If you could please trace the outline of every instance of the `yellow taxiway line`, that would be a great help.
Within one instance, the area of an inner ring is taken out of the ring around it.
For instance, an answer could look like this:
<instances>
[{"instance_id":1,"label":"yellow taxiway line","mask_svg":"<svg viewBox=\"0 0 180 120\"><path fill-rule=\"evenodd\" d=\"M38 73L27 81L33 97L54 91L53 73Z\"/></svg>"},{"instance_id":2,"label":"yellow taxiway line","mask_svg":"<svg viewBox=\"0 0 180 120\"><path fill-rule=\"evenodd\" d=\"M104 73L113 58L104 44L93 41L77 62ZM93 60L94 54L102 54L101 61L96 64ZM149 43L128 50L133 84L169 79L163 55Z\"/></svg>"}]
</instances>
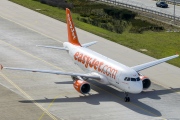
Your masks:
<instances>
[{"instance_id":1,"label":"yellow taxiway line","mask_svg":"<svg viewBox=\"0 0 180 120\"><path fill-rule=\"evenodd\" d=\"M11 80L1 72L0 71L0 75L8 82L13 86L25 96L27 97L27 99L31 100L33 103L48 115L49 115L49 118L50 116L53 120L57 120L48 110L44 108L39 104L30 96L17 85Z\"/></svg>"},{"instance_id":2,"label":"yellow taxiway line","mask_svg":"<svg viewBox=\"0 0 180 120\"><path fill-rule=\"evenodd\" d=\"M60 95L56 96L53 100L48 106L47 110L52 106L54 102L59 96ZM42 119L46 112L44 111L43 113L38 120L42 120Z\"/></svg>"}]
</instances>

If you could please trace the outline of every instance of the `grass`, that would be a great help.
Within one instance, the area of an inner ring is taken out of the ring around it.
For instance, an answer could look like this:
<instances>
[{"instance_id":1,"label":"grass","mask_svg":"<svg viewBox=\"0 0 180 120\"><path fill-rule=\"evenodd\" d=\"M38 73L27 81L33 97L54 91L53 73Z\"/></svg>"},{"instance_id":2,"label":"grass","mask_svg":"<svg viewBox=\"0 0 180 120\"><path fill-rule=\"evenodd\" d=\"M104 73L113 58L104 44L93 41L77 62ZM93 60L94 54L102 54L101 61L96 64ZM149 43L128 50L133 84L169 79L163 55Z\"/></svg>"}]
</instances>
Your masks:
<instances>
[{"instance_id":1,"label":"grass","mask_svg":"<svg viewBox=\"0 0 180 120\"><path fill-rule=\"evenodd\" d=\"M156 58L160 58L172 55L178 52L180 52L180 33L176 33L172 32L170 33L163 31L165 32L156 32L148 31L141 34L130 33L126 31L122 34L118 34L113 32L110 32L101 28L96 27L89 24L87 24L77 20L78 14L73 13L72 15L75 26L84 30L88 31L92 33L110 40L138 51L148 55ZM42 9L37 11L41 13L61 21L65 22L65 10L43 4L40 3L34 0L9 0L11 1L31 9L36 11L37 8L38 9ZM176 58L168 62L176 66L180 67L180 57ZM145 49L148 51L141 51L141 49Z\"/></svg>"}]
</instances>

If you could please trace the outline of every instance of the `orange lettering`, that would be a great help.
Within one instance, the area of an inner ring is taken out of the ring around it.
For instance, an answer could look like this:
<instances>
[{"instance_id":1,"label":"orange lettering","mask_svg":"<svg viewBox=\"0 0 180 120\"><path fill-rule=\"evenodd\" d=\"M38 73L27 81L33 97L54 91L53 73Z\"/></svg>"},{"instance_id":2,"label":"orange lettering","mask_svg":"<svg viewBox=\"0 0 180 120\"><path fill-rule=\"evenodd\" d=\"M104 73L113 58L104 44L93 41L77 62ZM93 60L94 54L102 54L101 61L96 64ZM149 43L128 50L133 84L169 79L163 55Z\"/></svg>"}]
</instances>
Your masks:
<instances>
[{"instance_id":1,"label":"orange lettering","mask_svg":"<svg viewBox=\"0 0 180 120\"><path fill-rule=\"evenodd\" d=\"M98 68L99 62L100 61L96 61L94 64L94 69L96 70Z\"/></svg>"},{"instance_id":2,"label":"orange lettering","mask_svg":"<svg viewBox=\"0 0 180 120\"><path fill-rule=\"evenodd\" d=\"M111 67L108 67L106 71L106 75L109 76L110 75L111 77L110 70L111 72ZM108 70L109 68L109 72Z\"/></svg>"},{"instance_id":3,"label":"orange lettering","mask_svg":"<svg viewBox=\"0 0 180 120\"><path fill-rule=\"evenodd\" d=\"M89 62L90 62L92 58L88 57L87 58L85 66L87 69Z\"/></svg>"},{"instance_id":4,"label":"orange lettering","mask_svg":"<svg viewBox=\"0 0 180 120\"><path fill-rule=\"evenodd\" d=\"M77 60L78 58L79 52L76 52L74 55L74 59Z\"/></svg>"},{"instance_id":5,"label":"orange lettering","mask_svg":"<svg viewBox=\"0 0 180 120\"><path fill-rule=\"evenodd\" d=\"M110 78L116 79L116 75L118 71L118 70L115 69L107 65L104 65L104 63L96 60L97 59L93 59L93 62L92 60L91 62L92 58L88 56L83 54L83 53L76 52L74 55L74 59L83 64L85 64L85 67L88 68L88 66L92 68L92 67L99 72L100 72L106 75L107 76L112 77Z\"/></svg>"},{"instance_id":6,"label":"orange lettering","mask_svg":"<svg viewBox=\"0 0 180 120\"><path fill-rule=\"evenodd\" d=\"M102 70L102 73L105 74L106 72L106 70L104 68L109 66L105 65Z\"/></svg>"},{"instance_id":7,"label":"orange lettering","mask_svg":"<svg viewBox=\"0 0 180 120\"><path fill-rule=\"evenodd\" d=\"M92 68L93 67L96 60L95 58L92 63L89 63L89 66Z\"/></svg>"},{"instance_id":8,"label":"orange lettering","mask_svg":"<svg viewBox=\"0 0 180 120\"><path fill-rule=\"evenodd\" d=\"M117 70L113 69L111 69L111 74L112 72L111 76L112 75L111 77L115 79L116 78Z\"/></svg>"},{"instance_id":9,"label":"orange lettering","mask_svg":"<svg viewBox=\"0 0 180 120\"><path fill-rule=\"evenodd\" d=\"M81 53L78 58L78 61L81 62L83 57L83 54Z\"/></svg>"},{"instance_id":10,"label":"orange lettering","mask_svg":"<svg viewBox=\"0 0 180 120\"><path fill-rule=\"evenodd\" d=\"M85 54L82 61L83 65L86 61L87 60L87 56Z\"/></svg>"},{"instance_id":11,"label":"orange lettering","mask_svg":"<svg viewBox=\"0 0 180 120\"><path fill-rule=\"evenodd\" d=\"M101 72L101 68L100 70L101 66L105 63L101 62L100 62L99 66L98 71Z\"/></svg>"}]
</instances>

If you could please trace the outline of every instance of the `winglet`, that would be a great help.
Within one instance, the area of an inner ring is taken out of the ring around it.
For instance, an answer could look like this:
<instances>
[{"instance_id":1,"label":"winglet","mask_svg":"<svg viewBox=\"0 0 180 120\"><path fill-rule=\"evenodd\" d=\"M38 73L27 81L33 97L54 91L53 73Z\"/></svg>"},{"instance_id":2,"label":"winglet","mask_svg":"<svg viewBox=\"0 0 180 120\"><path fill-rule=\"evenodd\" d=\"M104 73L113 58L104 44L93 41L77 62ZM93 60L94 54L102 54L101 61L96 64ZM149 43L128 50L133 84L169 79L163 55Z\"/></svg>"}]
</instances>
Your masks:
<instances>
[{"instance_id":1,"label":"winglet","mask_svg":"<svg viewBox=\"0 0 180 120\"><path fill-rule=\"evenodd\" d=\"M0 71L1 69L2 71L3 67L0 63Z\"/></svg>"},{"instance_id":2,"label":"winglet","mask_svg":"<svg viewBox=\"0 0 180 120\"><path fill-rule=\"evenodd\" d=\"M77 34L75 29L74 24L72 20L71 13L69 9L67 7L66 10L66 19L67 23L68 37L68 41L72 44L79 46L81 46L81 45L78 40Z\"/></svg>"}]
</instances>

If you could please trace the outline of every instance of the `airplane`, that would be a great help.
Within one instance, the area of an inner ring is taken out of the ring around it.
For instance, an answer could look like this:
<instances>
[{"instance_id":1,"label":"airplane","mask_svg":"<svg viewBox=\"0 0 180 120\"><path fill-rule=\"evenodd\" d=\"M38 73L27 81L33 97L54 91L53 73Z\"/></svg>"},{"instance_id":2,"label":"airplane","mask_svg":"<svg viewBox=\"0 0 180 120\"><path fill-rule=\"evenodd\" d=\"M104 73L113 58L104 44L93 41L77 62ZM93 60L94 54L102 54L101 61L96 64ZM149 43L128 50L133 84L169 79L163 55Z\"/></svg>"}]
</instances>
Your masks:
<instances>
[{"instance_id":1,"label":"airplane","mask_svg":"<svg viewBox=\"0 0 180 120\"><path fill-rule=\"evenodd\" d=\"M6 69L15 70L26 71L35 72L46 73L71 76L73 83L74 88L80 93L83 94L87 94L90 92L91 88L90 84L86 81L89 80L95 80L103 84L108 85L112 85L120 89L125 93L125 97L123 101L128 102L130 101L130 96L129 98L128 93L132 93L135 94L140 93L144 90L148 89L149 88L151 84L151 80L147 77L141 74L140 71L146 69L164 62L170 60L179 56L178 54L167 57L150 62L131 67L129 67L125 65L120 63L89 49L88 47L97 43L97 41L89 42L91 43L80 44L75 28L74 23L73 23L70 10L66 7L66 18L67 26L68 38L68 42L64 42L62 47L50 46L38 45L36 46L42 47L63 50L67 51L74 62L77 65L83 70L87 73L82 73L70 72L54 71L50 70L30 69L24 68L4 67L0 64L0 69Z\"/></svg>"}]
</instances>

